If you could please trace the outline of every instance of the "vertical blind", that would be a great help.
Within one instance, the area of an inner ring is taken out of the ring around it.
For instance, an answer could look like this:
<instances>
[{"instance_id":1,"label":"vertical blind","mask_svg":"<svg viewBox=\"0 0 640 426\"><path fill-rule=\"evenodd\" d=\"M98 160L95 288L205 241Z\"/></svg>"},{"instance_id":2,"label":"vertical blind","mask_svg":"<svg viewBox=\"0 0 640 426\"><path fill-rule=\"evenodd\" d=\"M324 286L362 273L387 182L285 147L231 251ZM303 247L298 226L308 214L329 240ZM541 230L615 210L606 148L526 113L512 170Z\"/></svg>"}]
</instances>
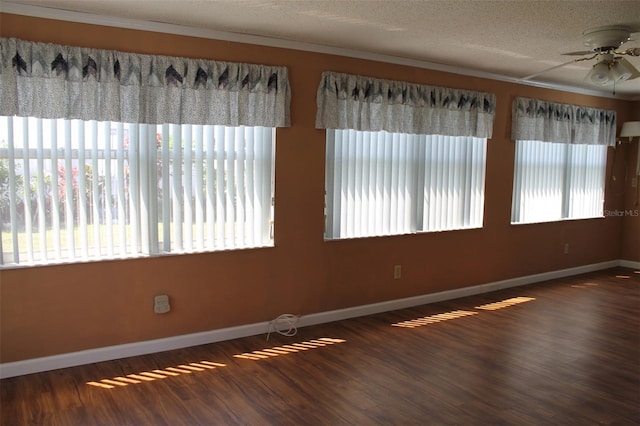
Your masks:
<instances>
[{"instance_id":1,"label":"vertical blind","mask_svg":"<svg viewBox=\"0 0 640 426\"><path fill-rule=\"evenodd\" d=\"M603 145L586 145L564 144L535 141L517 140L516 145L515 166L511 223L526 223L597 217L603 216L604 190L607 146Z\"/></svg>"},{"instance_id":2,"label":"vertical blind","mask_svg":"<svg viewBox=\"0 0 640 426\"><path fill-rule=\"evenodd\" d=\"M273 245L270 228L272 218L274 129L262 127L235 127L192 125L154 125L73 120L2 117L0 121L0 140L9 142L0 146L0 175L2 234L2 264L40 263L126 257L163 253L180 253Z\"/></svg>"},{"instance_id":3,"label":"vertical blind","mask_svg":"<svg viewBox=\"0 0 640 426\"><path fill-rule=\"evenodd\" d=\"M326 186L327 190L326 211L326 238L331 239L402 234L423 231L439 231L482 227L483 217L486 145L485 138L416 135L395 133L328 129L327 137Z\"/></svg>"}]
</instances>

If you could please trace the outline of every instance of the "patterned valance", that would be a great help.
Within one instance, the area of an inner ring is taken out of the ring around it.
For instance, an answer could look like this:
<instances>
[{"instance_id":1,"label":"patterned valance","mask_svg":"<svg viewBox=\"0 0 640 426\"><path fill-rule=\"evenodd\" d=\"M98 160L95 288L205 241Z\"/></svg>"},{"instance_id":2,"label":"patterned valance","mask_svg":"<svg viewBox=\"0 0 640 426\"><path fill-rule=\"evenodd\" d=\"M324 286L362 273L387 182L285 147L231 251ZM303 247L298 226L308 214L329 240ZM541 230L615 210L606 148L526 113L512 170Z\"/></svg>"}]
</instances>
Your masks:
<instances>
[{"instance_id":1,"label":"patterned valance","mask_svg":"<svg viewBox=\"0 0 640 426\"><path fill-rule=\"evenodd\" d=\"M456 89L430 86L331 72L323 72L317 93L317 104L316 127L332 129L351 129L365 131L382 131L417 134L436 134L454 136L469 136L491 138L495 111L495 94Z\"/></svg>"},{"instance_id":2,"label":"patterned valance","mask_svg":"<svg viewBox=\"0 0 640 426\"><path fill-rule=\"evenodd\" d=\"M136 54L105 50L29 42L16 39L0 38L0 115L9 115L145 123L241 125L273 127L290 126L290 89L286 67L220 62L210 60Z\"/></svg>"},{"instance_id":3,"label":"patterned valance","mask_svg":"<svg viewBox=\"0 0 640 426\"><path fill-rule=\"evenodd\" d=\"M513 100L512 111L512 140L533 140L547 142L579 144L615 145L616 119L616 111L593 108L575 105L563 104L527 98L517 97Z\"/></svg>"}]
</instances>

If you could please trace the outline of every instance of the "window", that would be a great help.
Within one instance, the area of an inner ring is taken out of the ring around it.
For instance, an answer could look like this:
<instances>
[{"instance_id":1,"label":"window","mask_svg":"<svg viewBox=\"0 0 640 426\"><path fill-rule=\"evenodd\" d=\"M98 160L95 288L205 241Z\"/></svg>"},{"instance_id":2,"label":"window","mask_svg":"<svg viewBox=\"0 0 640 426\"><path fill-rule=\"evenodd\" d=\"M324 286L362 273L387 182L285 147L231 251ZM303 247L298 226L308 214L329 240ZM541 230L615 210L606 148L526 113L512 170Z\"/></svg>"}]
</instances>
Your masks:
<instances>
[{"instance_id":1,"label":"window","mask_svg":"<svg viewBox=\"0 0 640 426\"><path fill-rule=\"evenodd\" d=\"M598 217L603 217L604 188L607 146L615 146L616 111L593 108L578 105L562 104L536 99L515 97L512 104L512 138L516 143L511 223L527 223Z\"/></svg>"},{"instance_id":2,"label":"window","mask_svg":"<svg viewBox=\"0 0 640 426\"><path fill-rule=\"evenodd\" d=\"M527 223L599 217L603 217L604 189L607 145L587 145L554 143L526 140L516 140L516 147L514 179L511 223Z\"/></svg>"},{"instance_id":3,"label":"window","mask_svg":"<svg viewBox=\"0 0 640 426\"><path fill-rule=\"evenodd\" d=\"M267 246L273 245L270 230L272 218L274 147L275 132L273 128L240 126L232 127L205 125L155 125L73 120L0 117L0 216L2 223L2 264L35 264L129 257L167 253L183 253Z\"/></svg>"},{"instance_id":4,"label":"window","mask_svg":"<svg viewBox=\"0 0 640 426\"><path fill-rule=\"evenodd\" d=\"M287 67L141 54L0 38L0 91L0 227L0 265L27 265L246 248L273 245L271 234L275 128L290 126L290 90Z\"/></svg>"},{"instance_id":5,"label":"window","mask_svg":"<svg viewBox=\"0 0 640 426\"><path fill-rule=\"evenodd\" d=\"M483 216L486 146L486 138L415 135L398 133L327 129L326 187L327 197L327 215L326 238L330 239L363 237L413 233L421 231L439 231L482 227Z\"/></svg>"},{"instance_id":6,"label":"window","mask_svg":"<svg viewBox=\"0 0 640 426\"><path fill-rule=\"evenodd\" d=\"M317 92L316 128L326 129L326 239L350 238L475 228L482 227L483 220L486 142L491 137L495 112L495 94L338 73L324 71Z\"/></svg>"}]
</instances>

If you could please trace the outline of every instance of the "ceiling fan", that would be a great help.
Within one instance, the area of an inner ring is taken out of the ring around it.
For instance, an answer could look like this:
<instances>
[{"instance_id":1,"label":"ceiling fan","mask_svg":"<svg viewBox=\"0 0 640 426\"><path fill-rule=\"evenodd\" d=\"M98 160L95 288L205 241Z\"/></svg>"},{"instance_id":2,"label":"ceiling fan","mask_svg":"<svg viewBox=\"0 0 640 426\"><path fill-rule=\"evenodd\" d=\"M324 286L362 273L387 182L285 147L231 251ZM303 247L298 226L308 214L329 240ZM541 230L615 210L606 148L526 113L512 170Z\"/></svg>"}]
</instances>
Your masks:
<instances>
[{"instance_id":1,"label":"ceiling fan","mask_svg":"<svg viewBox=\"0 0 640 426\"><path fill-rule=\"evenodd\" d=\"M521 79L528 80L550 71L576 62L596 60L594 64L585 77L586 82L601 86L611 83L634 79L640 77L640 71L631 64L624 56L631 56L640 57L640 48L629 48L625 50L619 50L624 43L631 40L632 29L621 25L612 25L593 28L586 30L582 33L584 45L592 50L565 53L562 55L577 56L585 56L541 71Z\"/></svg>"}]
</instances>

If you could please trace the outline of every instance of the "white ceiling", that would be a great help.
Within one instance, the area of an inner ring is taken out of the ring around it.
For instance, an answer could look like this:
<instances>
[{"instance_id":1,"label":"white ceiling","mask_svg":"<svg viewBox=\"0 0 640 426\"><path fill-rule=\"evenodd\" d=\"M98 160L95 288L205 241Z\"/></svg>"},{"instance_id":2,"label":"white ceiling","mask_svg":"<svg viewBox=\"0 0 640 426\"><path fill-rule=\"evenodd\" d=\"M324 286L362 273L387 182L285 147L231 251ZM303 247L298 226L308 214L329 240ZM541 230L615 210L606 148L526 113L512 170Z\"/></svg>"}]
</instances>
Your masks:
<instances>
[{"instance_id":1,"label":"white ceiling","mask_svg":"<svg viewBox=\"0 0 640 426\"><path fill-rule=\"evenodd\" d=\"M640 32L640 0L565 0L559 1L497 0L130 0L0 0L2 9L13 13L26 5L103 15L109 17L175 24L200 29L266 37L281 44L289 41L307 43L310 50L317 50L318 46L337 48L336 53L382 55L378 59L394 61L409 61L428 68L434 64L463 69L465 73L477 74L491 73L494 77L509 80L518 79L576 58L561 53L588 50L583 44L582 32L589 28L607 25L627 25L635 32ZM601 87L584 83L584 77L594 62L583 61L571 64L533 78L532 83L612 96L613 85ZM616 84L615 90L617 97L640 100L640 78ZM640 47L640 33L635 35L638 40L625 43L622 48ZM627 57L631 63L640 70L640 57ZM294 43L295 48L307 48Z\"/></svg>"}]
</instances>

